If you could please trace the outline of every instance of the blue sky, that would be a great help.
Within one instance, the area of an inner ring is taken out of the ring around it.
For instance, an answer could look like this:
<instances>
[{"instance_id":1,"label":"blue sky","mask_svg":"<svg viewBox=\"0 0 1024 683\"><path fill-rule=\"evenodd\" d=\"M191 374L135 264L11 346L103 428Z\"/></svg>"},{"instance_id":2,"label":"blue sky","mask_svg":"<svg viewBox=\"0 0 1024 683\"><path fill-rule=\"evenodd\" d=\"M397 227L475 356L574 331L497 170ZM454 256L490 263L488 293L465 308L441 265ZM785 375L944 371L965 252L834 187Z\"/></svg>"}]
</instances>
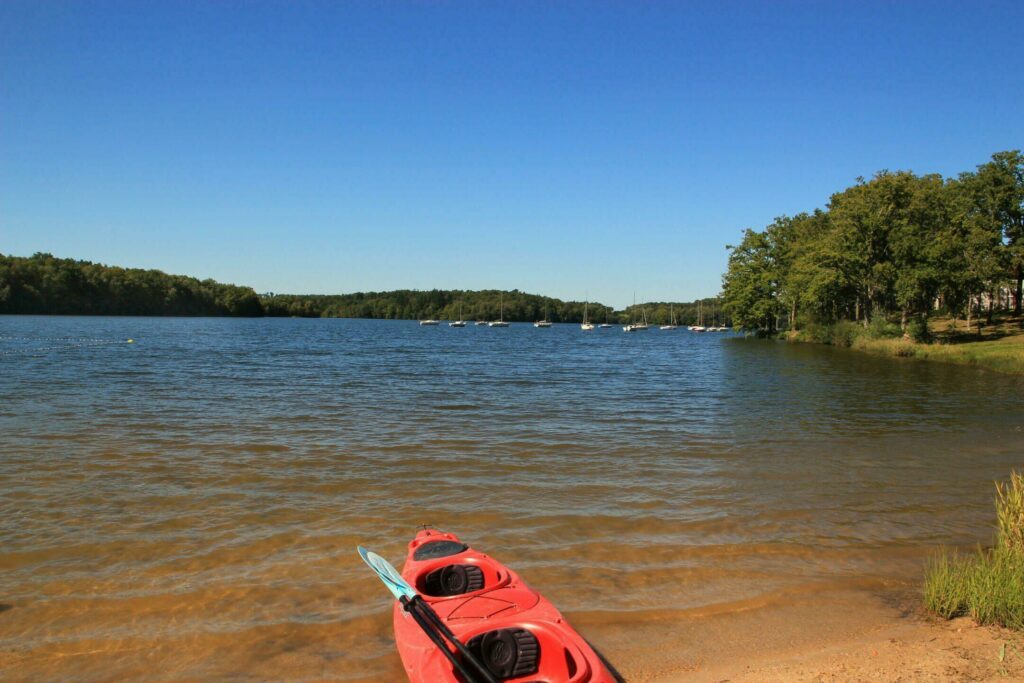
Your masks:
<instances>
[{"instance_id":1,"label":"blue sky","mask_svg":"<svg viewBox=\"0 0 1024 683\"><path fill-rule=\"evenodd\" d=\"M0 4L0 252L24 255L39 251L114 264L146 267L251 285L259 291L328 293L399 288L509 288L623 305L632 300L684 300L717 294L729 244L747 227L761 228L775 216L823 206L830 193L885 167L949 174L972 169L994 152L1024 145L1024 2L679 2L675 3L301 2L58 2L7 0Z\"/></svg>"}]
</instances>

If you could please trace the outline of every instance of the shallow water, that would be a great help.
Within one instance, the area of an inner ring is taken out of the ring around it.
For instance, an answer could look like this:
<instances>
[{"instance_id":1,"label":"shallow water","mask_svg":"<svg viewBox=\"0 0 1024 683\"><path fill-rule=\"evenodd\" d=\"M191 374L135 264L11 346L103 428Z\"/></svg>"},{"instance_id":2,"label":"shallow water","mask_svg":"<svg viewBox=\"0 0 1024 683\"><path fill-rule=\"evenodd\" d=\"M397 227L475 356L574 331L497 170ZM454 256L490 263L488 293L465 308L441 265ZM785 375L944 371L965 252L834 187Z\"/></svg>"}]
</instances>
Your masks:
<instances>
[{"instance_id":1,"label":"shallow water","mask_svg":"<svg viewBox=\"0 0 1024 683\"><path fill-rule=\"evenodd\" d=\"M576 326L449 329L402 321L0 317L0 625L0 679L169 679L179 678L397 680L402 674L390 635L388 596L353 552L359 542L398 562L417 524L434 523L507 562L571 616L578 613L611 662L629 659L629 639L601 637L602 623L642 623L655 610L677 610L678 617L744 608L770 596L800 595L831 586L878 589L915 582L923 558L936 544L971 544L991 539L993 480L1024 463L1024 380L968 368L875 357L839 350L676 331L623 334L618 328L583 334Z\"/></svg>"}]
</instances>

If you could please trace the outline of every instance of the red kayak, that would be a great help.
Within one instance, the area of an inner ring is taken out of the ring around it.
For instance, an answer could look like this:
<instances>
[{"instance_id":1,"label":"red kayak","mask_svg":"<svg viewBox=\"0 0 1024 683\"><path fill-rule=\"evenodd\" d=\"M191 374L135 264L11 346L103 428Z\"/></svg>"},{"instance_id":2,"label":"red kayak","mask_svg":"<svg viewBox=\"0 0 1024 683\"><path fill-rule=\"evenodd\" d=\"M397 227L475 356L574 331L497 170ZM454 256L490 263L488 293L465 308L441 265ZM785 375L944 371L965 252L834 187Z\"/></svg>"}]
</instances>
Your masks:
<instances>
[{"instance_id":1,"label":"red kayak","mask_svg":"<svg viewBox=\"0 0 1024 683\"><path fill-rule=\"evenodd\" d=\"M525 584L518 575L494 559L471 548L452 534L425 528L410 542L402 576L433 609L444 623L473 654L499 681L531 683L612 683L616 680L601 659L549 601ZM394 628L396 641L406 672L413 683L463 682L451 663L397 601L394 610Z\"/></svg>"}]
</instances>

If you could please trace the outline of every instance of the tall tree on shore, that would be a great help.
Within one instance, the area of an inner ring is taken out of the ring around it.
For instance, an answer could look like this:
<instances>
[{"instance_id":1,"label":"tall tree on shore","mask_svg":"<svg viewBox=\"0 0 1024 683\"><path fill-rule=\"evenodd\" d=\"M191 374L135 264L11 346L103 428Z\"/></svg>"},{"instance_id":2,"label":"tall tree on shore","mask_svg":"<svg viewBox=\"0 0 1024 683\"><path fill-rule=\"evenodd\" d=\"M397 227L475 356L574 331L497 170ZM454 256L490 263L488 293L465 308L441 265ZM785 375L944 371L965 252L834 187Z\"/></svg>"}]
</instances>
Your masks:
<instances>
[{"instance_id":1,"label":"tall tree on shore","mask_svg":"<svg viewBox=\"0 0 1024 683\"><path fill-rule=\"evenodd\" d=\"M979 220L991 222L992 227L998 226L1005 249L1005 258L1015 283L1015 313L1020 315L1024 285L1024 157L1018 149L996 153L988 163L979 166L972 179L972 186Z\"/></svg>"},{"instance_id":2,"label":"tall tree on shore","mask_svg":"<svg viewBox=\"0 0 1024 683\"><path fill-rule=\"evenodd\" d=\"M776 321L782 310L778 300L778 272L772 242L765 233L747 229L739 245L730 246L729 267L723 279L723 291L724 309L738 327L749 329L760 329L771 333L777 329Z\"/></svg>"},{"instance_id":3,"label":"tall tree on shore","mask_svg":"<svg viewBox=\"0 0 1024 683\"><path fill-rule=\"evenodd\" d=\"M944 276L944 242L937 238L949 223L952 213L950 192L940 175L934 174L919 177L909 174L899 174L899 182L906 185L892 202L905 200L905 204L894 209L892 229L890 233L890 248L895 276L893 284L893 295L901 317L901 328L906 330L908 316L913 315L927 317L940 290Z\"/></svg>"},{"instance_id":4,"label":"tall tree on shore","mask_svg":"<svg viewBox=\"0 0 1024 683\"><path fill-rule=\"evenodd\" d=\"M984 293L991 292L995 285L1004 279L1010 266L1009 253L1004 241L1002 223L985 207L989 203L986 186L991 178L983 179L973 172L965 172L949 183L952 215L941 238L946 245L948 271L943 293L948 307L954 315L963 309L969 322L976 304Z\"/></svg>"},{"instance_id":5,"label":"tall tree on shore","mask_svg":"<svg viewBox=\"0 0 1024 683\"><path fill-rule=\"evenodd\" d=\"M920 176L908 171L881 171L868 181L861 178L852 186L832 195L825 211L777 218L762 231L747 230L730 254L728 271L723 277L723 302L740 326L774 331L780 308L787 313L791 330L804 318L809 322L830 323L849 318L867 326L872 319L898 314L905 330L910 316L925 318L940 302L955 316L966 309L969 318L976 302L987 296L990 316L1006 283L1013 281L1016 313L1021 311L1024 264L1024 158L1018 150L996 153L989 162L948 182L936 174Z\"/></svg>"}]
</instances>

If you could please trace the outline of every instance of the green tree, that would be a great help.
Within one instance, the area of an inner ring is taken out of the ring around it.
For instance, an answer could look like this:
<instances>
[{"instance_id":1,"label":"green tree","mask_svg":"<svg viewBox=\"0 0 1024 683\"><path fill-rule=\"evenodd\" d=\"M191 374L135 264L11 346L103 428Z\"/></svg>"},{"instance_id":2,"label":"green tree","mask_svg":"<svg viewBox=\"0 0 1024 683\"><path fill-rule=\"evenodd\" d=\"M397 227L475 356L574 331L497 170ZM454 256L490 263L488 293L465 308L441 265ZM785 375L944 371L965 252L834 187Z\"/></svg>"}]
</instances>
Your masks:
<instances>
[{"instance_id":1,"label":"green tree","mask_svg":"<svg viewBox=\"0 0 1024 683\"><path fill-rule=\"evenodd\" d=\"M743 329L765 331L772 334L777 328L777 319L782 311L778 298L778 273L772 240L765 233L747 229L738 245L730 246L729 267L723 278L723 301L725 312L731 317L733 324Z\"/></svg>"},{"instance_id":2,"label":"green tree","mask_svg":"<svg viewBox=\"0 0 1024 683\"><path fill-rule=\"evenodd\" d=\"M1024 157L1019 150L997 152L988 163L979 166L972 183L976 217L979 221L990 222L1001 231L1007 262L1015 282L1015 313L1020 315L1024 285Z\"/></svg>"}]
</instances>

